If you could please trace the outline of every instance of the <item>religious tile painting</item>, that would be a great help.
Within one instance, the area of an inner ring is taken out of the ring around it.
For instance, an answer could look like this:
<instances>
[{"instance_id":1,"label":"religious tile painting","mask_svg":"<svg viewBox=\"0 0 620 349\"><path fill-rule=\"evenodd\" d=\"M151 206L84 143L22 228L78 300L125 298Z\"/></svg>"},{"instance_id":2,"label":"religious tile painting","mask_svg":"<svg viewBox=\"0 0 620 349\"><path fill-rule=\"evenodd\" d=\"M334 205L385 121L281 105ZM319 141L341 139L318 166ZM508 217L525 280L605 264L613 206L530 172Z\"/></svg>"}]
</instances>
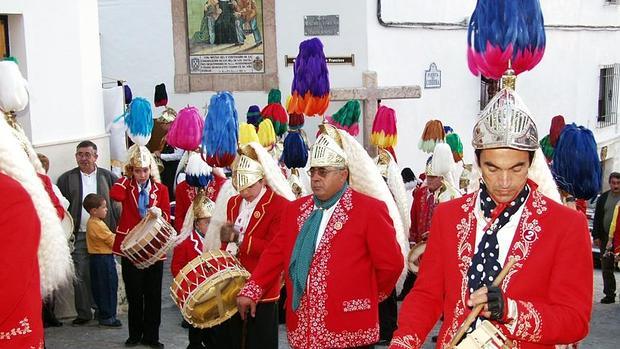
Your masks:
<instances>
[{"instance_id":1,"label":"religious tile painting","mask_svg":"<svg viewBox=\"0 0 620 349\"><path fill-rule=\"evenodd\" d=\"M263 0L186 0L187 18L187 35L189 46L189 74L261 74L265 73L265 50L263 41L264 35Z\"/></svg>"}]
</instances>

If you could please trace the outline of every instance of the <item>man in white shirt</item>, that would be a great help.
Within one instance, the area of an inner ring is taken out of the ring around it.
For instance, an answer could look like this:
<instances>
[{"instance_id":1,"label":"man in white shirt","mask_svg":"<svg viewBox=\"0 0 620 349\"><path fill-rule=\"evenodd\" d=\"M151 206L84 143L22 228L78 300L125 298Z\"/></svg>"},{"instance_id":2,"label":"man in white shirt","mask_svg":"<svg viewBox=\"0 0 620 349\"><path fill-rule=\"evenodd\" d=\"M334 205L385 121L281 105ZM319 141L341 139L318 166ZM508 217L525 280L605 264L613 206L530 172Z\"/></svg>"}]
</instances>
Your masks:
<instances>
[{"instance_id":1,"label":"man in white shirt","mask_svg":"<svg viewBox=\"0 0 620 349\"><path fill-rule=\"evenodd\" d=\"M105 169L97 167L96 161L98 157L96 144L90 141L83 141L77 145L75 157L78 167L66 172L59 177L57 184L62 194L70 202L68 210L74 220L75 248L72 254L76 276L74 283L77 318L73 321L73 325L83 325L92 319L92 308L94 304L91 292L88 254L86 244L86 224L90 215L84 209L82 203L84 198L91 193L95 193L104 196L107 202L111 203L109 196L109 190L117 179L115 175ZM115 231L119 213L119 206L113 202L105 221L111 231Z\"/></svg>"}]
</instances>

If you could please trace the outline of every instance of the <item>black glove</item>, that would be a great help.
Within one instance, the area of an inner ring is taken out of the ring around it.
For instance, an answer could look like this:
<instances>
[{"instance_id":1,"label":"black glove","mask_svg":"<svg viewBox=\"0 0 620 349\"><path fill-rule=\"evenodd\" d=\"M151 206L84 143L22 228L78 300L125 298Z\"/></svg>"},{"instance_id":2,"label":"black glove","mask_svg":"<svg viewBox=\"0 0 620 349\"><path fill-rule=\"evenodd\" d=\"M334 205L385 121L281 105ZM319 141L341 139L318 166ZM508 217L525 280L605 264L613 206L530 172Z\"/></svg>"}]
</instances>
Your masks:
<instances>
[{"instance_id":1,"label":"black glove","mask_svg":"<svg viewBox=\"0 0 620 349\"><path fill-rule=\"evenodd\" d=\"M506 322L507 313L507 303L502 291L500 287L494 286L487 286L488 291L487 296L488 302L487 300L488 309L491 314L489 319L501 322Z\"/></svg>"}]
</instances>

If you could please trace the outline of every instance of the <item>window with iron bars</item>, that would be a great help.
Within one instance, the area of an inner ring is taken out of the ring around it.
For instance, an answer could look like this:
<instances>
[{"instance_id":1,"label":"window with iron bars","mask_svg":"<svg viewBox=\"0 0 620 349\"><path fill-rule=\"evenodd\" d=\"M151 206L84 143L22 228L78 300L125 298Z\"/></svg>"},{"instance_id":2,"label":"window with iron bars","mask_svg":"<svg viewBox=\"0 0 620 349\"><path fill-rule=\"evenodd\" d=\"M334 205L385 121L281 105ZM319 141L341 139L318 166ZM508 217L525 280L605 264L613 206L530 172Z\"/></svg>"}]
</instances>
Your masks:
<instances>
[{"instance_id":1,"label":"window with iron bars","mask_svg":"<svg viewBox=\"0 0 620 349\"><path fill-rule=\"evenodd\" d=\"M605 65L600 68L599 87L598 112L597 127L601 128L617 124L620 81L620 64L617 63L612 65Z\"/></svg>"}]
</instances>

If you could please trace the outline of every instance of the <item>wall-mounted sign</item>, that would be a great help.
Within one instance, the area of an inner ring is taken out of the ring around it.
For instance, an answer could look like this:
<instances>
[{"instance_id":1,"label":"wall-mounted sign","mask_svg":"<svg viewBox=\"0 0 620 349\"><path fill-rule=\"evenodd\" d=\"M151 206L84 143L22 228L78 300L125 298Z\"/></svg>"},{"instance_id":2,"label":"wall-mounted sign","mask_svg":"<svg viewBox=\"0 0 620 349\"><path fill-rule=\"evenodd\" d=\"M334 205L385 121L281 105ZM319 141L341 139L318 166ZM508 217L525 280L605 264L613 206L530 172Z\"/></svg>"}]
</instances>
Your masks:
<instances>
[{"instance_id":1,"label":"wall-mounted sign","mask_svg":"<svg viewBox=\"0 0 620 349\"><path fill-rule=\"evenodd\" d=\"M349 64L353 66L355 65L355 56L356 55L352 54L349 56L344 56L326 57L326 63L329 64ZM285 55L285 66L293 65L295 63L295 59L296 57Z\"/></svg>"},{"instance_id":2,"label":"wall-mounted sign","mask_svg":"<svg viewBox=\"0 0 620 349\"><path fill-rule=\"evenodd\" d=\"M441 88L441 71L437 69L437 67L435 63L431 63L429 69L425 71L425 81L424 85L425 89L440 88Z\"/></svg>"},{"instance_id":3,"label":"wall-mounted sign","mask_svg":"<svg viewBox=\"0 0 620 349\"><path fill-rule=\"evenodd\" d=\"M304 16L304 36L322 36L339 35L339 15L325 15L321 16L313 15Z\"/></svg>"}]
</instances>

